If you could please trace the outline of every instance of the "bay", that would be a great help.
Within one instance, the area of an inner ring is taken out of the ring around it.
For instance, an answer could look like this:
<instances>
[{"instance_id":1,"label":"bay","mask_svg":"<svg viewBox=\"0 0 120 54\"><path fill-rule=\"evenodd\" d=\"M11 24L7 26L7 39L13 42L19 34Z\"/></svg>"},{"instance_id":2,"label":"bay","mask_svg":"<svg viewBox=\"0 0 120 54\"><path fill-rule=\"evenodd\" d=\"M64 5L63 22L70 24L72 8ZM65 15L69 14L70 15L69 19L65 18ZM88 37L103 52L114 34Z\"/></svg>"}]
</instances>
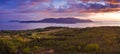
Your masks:
<instances>
[{"instance_id":1,"label":"bay","mask_svg":"<svg viewBox=\"0 0 120 54\"><path fill-rule=\"evenodd\" d=\"M83 23L69 24L63 24L49 23L23 23L9 22L0 22L0 30L24 30L35 29L39 28L52 27L65 27L76 28L80 28L93 27L106 26L120 26L120 22L99 22L87 23Z\"/></svg>"}]
</instances>

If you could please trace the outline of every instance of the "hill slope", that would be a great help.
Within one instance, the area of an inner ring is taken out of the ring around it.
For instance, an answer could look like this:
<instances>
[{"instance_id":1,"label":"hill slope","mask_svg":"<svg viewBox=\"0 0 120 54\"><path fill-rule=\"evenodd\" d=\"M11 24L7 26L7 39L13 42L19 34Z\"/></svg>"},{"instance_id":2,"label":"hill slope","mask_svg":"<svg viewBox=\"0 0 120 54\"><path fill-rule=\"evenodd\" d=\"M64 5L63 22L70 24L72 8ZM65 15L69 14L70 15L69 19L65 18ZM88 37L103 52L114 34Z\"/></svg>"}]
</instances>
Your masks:
<instances>
[{"instance_id":1,"label":"hill slope","mask_svg":"<svg viewBox=\"0 0 120 54\"><path fill-rule=\"evenodd\" d=\"M21 54L19 53L28 54L38 54L42 53L47 54L120 54L120 27L101 27L85 28L82 29L78 28L71 28L55 27L47 27L49 28L39 29L30 30L20 31L0 31L0 54Z\"/></svg>"}]
</instances>

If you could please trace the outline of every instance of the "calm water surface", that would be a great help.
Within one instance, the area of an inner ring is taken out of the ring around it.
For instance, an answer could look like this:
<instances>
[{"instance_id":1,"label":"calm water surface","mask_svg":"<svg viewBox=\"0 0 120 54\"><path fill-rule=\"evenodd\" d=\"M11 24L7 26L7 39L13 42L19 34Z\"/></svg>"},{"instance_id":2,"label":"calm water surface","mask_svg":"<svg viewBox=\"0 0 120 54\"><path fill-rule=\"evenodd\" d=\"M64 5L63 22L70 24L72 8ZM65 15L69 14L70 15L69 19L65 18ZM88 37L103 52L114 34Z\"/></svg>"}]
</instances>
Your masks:
<instances>
[{"instance_id":1,"label":"calm water surface","mask_svg":"<svg viewBox=\"0 0 120 54\"><path fill-rule=\"evenodd\" d=\"M84 23L70 24L63 24L49 23L15 23L5 22L1 22L0 25L0 30L25 30L30 29L43 28L53 26L67 27L74 28L79 28L92 27L105 26L120 26L120 22L103 22L89 23Z\"/></svg>"}]
</instances>

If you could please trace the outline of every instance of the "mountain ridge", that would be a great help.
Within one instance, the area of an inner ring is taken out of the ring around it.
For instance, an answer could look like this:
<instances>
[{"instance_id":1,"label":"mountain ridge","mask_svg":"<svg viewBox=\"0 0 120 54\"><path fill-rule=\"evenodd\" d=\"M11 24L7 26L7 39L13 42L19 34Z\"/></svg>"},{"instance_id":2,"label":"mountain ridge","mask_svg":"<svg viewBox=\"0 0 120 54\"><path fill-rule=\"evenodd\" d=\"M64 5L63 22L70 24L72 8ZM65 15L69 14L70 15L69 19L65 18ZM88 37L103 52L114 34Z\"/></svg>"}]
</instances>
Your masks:
<instances>
[{"instance_id":1,"label":"mountain ridge","mask_svg":"<svg viewBox=\"0 0 120 54\"><path fill-rule=\"evenodd\" d=\"M81 19L69 17L67 18L48 18L40 20L34 21L36 20L24 21L13 20L9 22L13 22L26 23L58 23L69 24L82 23L89 23L94 21L87 19Z\"/></svg>"}]
</instances>

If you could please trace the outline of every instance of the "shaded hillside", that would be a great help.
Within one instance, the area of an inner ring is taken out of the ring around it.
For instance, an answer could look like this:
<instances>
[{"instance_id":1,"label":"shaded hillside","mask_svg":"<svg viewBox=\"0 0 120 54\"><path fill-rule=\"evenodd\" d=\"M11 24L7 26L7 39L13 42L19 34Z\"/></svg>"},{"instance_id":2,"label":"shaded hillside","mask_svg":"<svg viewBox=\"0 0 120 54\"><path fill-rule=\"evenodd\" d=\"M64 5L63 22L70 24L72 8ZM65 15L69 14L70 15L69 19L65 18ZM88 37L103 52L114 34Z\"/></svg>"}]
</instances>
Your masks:
<instances>
[{"instance_id":1,"label":"shaded hillside","mask_svg":"<svg viewBox=\"0 0 120 54\"><path fill-rule=\"evenodd\" d=\"M31 54L120 54L120 27L100 27L86 28L82 28L84 29L77 28L55 27L47 27L49 28L39 29L30 30L16 31L0 31L0 54Z\"/></svg>"}]
</instances>

